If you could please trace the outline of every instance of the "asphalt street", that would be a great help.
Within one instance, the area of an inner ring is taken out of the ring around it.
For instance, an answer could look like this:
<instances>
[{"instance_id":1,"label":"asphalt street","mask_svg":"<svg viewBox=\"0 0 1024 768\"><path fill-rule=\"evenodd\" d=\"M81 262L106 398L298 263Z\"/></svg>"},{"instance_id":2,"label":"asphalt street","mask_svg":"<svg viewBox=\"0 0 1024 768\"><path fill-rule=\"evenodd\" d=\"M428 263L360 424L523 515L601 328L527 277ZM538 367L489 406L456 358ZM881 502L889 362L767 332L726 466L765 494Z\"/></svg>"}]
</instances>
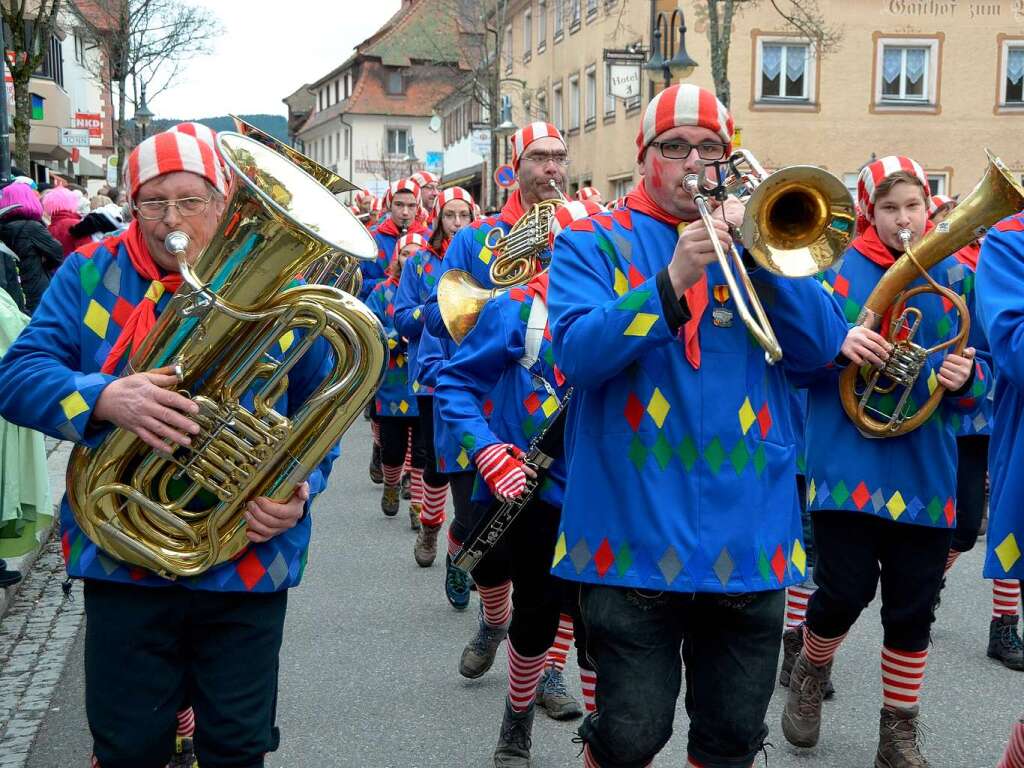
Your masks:
<instances>
[{"instance_id":1,"label":"asphalt street","mask_svg":"<svg viewBox=\"0 0 1024 768\"><path fill-rule=\"evenodd\" d=\"M315 507L314 538L303 585L291 592L281 665L278 716L283 745L266 762L271 767L336 766L340 768L481 768L489 766L498 731L505 685L506 654L503 648L493 669L479 681L466 681L456 673L459 655L476 624L476 595L469 611L452 610L443 596L443 560L426 570L418 567L411 556L414 539L404 507L397 518L385 518L379 508L380 488L368 480L369 428L361 419L351 428L327 490ZM1011 672L985 657L990 608L990 582L980 579L983 540L975 550L960 559L946 589L936 626L923 697L926 754L935 768L994 768L1012 721L1024 706L1024 673ZM768 718L771 731L767 757L771 768L869 768L873 764L880 701L878 604L866 611L841 650L834 676L838 696L826 704L822 740L814 750L798 750L785 743L779 725L784 689L773 698ZM0 755L0 767L57 768L87 766L91 746L84 715L82 631L78 632L28 756ZM572 739L576 724L556 723L539 714L534 732L533 765L537 768L558 768L583 765ZM686 718L680 703L674 738L656 761L657 766L684 765ZM578 696L579 687L575 664L570 662L568 678ZM56 579L45 590L58 589Z\"/></svg>"}]
</instances>

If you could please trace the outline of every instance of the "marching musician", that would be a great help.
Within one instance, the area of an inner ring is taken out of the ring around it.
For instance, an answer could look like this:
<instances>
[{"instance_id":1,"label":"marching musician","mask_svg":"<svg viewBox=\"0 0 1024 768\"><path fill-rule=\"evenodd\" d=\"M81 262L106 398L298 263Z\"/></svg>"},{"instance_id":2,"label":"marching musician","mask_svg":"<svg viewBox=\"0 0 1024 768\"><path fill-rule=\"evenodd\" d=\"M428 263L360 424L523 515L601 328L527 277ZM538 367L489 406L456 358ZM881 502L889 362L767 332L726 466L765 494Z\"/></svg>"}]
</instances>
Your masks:
<instances>
[{"instance_id":1,"label":"marching musician","mask_svg":"<svg viewBox=\"0 0 1024 768\"><path fill-rule=\"evenodd\" d=\"M420 190L420 196L421 210L425 212L423 223L429 228L433 229L436 225L435 202L439 194L439 177L425 170L411 174L410 179L417 184Z\"/></svg>"},{"instance_id":2,"label":"marching musician","mask_svg":"<svg viewBox=\"0 0 1024 768\"><path fill-rule=\"evenodd\" d=\"M1024 479L1020 471L1024 458L1024 324L1024 295L1021 290L1024 280L1024 213L1019 213L996 224L985 237L978 263L977 278L977 299L980 322L989 342L994 364L999 374L995 387L989 461L990 481L990 508L984 576L992 579L1021 581L1024 577L1024 558L1020 555L1024 542ZM1009 742L998 768L1024 768L1024 716L1014 724Z\"/></svg>"},{"instance_id":3,"label":"marching musician","mask_svg":"<svg viewBox=\"0 0 1024 768\"><path fill-rule=\"evenodd\" d=\"M197 714L197 755L204 768L263 766L264 754L277 748L279 737L275 722L278 660L289 588L300 583L311 529L308 511L313 498L324 489L336 447L283 504L262 497L249 501L245 517L250 545L242 555L196 576L169 580L119 561L84 535L64 498L61 507L61 539L69 577L84 579L86 712L94 744L94 764L107 768L163 768L174 749L175 709L187 699ZM164 237L178 229L190 237L186 259L194 259L211 241L225 208L226 181L213 147L185 133L168 131L148 138L131 152L126 173L134 219L126 232L71 253L55 276L34 318L0 363L0 411L5 419L81 445L96 446L115 427L131 432L157 452L192 444L199 432L195 403L174 391L178 381L170 367L117 377L182 282L176 257L164 248ZM319 339L289 372L287 393L277 403L291 415L332 369L327 343ZM270 351L280 358L284 340Z\"/></svg>"},{"instance_id":4,"label":"marching musician","mask_svg":"<svg viewBox=\"0 0 1024 768\"><path fill-rule=\"evenodd\" d=\"M474 328L439 372L435 394L439 416L471 458L483 483L478 482L474 500L484 506L516 499L526 492L527 480L538 475L523 459L532 441L549 428L569 387L553 359L547 317L548 271L543 270L523 286L512 288L484 305ZM491 645L481 640L507 637L509 665L507 697L494 763L499 768L529 767L532 727L539 684L558 687L566 696L560 670L546 669L549 649L557 636L564 584L550 574L563 494L566 468L564 456L559 455L508 531L483 558L473 572L483 606L480 633L465 649L459 666L466 677L480 677L495 658ZM600 206L576 202L557 210L558 226L600 211ZM581 653L585 690L593 671Z\"/></svg>"},{"instance_id":5,"label":"marching musician","mask_svg":"<svg viewBox=\"0 0 1024 768\"><path fill-rule=\"evenodd\" d=\"M426 227L416 219L420 204L420 191L418 186L412 179L402 179L392 185L385 196L384 207L390 215L378 225L370 230L378 247L378 257L372 261L360 261L360 267L363 277L359 298L364 301L377 284L386 279L397 239L407 233L423 234L427 232Z\"/></svg>"},{"instance_id":6,"label":"marching musician","mask_svg":"<svg viewBox=\"0 0 1024 768\"><path fill-rule=\"evenodd\" d=\"M741 223L744 205L733 198L715 210L713 232L703 225L683 179L702 172L702 162L727 159L733 138L733 118L712 93L687 83L666 88L647 106L636 143L642 179L621 208L573 224L556 241L549 295L555 361L575 389L573 412L565 427L569 471L554 559L554 575L582 583L580 602L587 633L587 655L598 671L597 711L580 726L586 766L633 768L648 765L670 738L685 663L689 765L716 768L750 766L769 732L763 720L773 691L782 628L785 587L801 578L800 523L787 373L822 367L837 356L847 327L837 307L812 279L787 280L757 269L752 273L786 356L772 368L738 320L710 238L729 248L730 226Z\"/></svg>"},{"instance_id":7,"label":"marching musician","mask_svg":"<svg viewBox=\"0 0 1024 768\"><path fill-rule=\"evenodd\" d=\"M474 201L470 193L460 187L451 187L435 198L433 215L436 225L427 245L414 253L403 270L395 298L394 323L400 333L408 339L409 371L409 395L417 400L425 451L424 494L420 533L414 546L414 560L422 567L430 567L436 558L437 539L444 522L448 479L438 471L434 442L433 392L440 361L440 347L436 339L424 327L423 304L436 284L440 266L455 234L475 219ZM464 571L451 567L451 559L447 556L445 590L447 599L458 611L468 607L470 591Z\"/></svg>"},{"instance_id":8,"label":"marching musician","mask_svg":"<svg viewBox=\"0 0 1024 768\"><path fill-rule=\"evenodd\" d=\"M587 186L580 188L576 195L576 199L580 201L585 201L590 200L603 207L603 197L601 192L596 188L592 186Z\"/></svg>"},{"instance_id":9,"label":"marching musician","mask_svg":"<svg viewBox=\"0 0 1024 768\"><path fill-rule=\"evenodd\" d=\"M969 346L962 355L950 353L926 364L909 397L922 405L937 385L948 391L933 420L897 438L865 439L843 410L838 394L838 373L843 364L882 366L892 349L885 337L861 325L853 325L843 343L841 364L822 368L804 378L809 387L806 435L808 494L817 551L816 590L809 600L801 652L794 665L782 723L785 738L795 746L813 747L819 739L823 692L838 648L881 582L883 639L881 652L882 702L876 766L909 768L926 765L918 739L919 698L927 660L933 601L940 585L955 523L956 443L950 416L970 414L992 380L988 366ZM911 247L933 228L928 220L929 186L920 164L908 157L888 156L864 166L857 184L858 203L867 225L845 253L840 265L826 271L824 281L852 324L880 279L906 248L900 232L908 232ZM907 302L924 313L913 341L926 349L958 332L960 314L938 294L923 294ZM962 294L965 270L950 256L928 271L938 283ZM883 399L874 394L871 405L889 417L903 388Z\"/></svg>"}]
</instances>

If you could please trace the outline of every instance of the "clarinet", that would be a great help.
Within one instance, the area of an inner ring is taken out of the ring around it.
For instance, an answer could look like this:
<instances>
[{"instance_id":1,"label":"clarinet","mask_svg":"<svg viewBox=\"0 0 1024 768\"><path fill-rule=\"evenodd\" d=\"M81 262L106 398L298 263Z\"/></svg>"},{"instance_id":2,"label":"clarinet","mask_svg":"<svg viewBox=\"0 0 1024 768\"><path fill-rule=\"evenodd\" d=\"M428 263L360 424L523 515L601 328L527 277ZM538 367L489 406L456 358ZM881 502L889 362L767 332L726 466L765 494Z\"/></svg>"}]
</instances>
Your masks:
<instances>
[{"instance_id":1,"label":"clarinet","mask_svg":"<svg viewBox=\"0 0 1024 768\"><path fill-rule=\"evenodd\" d=\"M527 477L526 488L517 497L492 505L474 528L462 548L453 561L454 566L468 572L472 571L510 528L518 516L531 502L536 491L542 484L550 467L563 452L565 412L573 390L570 386L559 405L559 411L552 421L532 439L523 462L537 474L535 478Z\"/></svg>"}]
</instances>

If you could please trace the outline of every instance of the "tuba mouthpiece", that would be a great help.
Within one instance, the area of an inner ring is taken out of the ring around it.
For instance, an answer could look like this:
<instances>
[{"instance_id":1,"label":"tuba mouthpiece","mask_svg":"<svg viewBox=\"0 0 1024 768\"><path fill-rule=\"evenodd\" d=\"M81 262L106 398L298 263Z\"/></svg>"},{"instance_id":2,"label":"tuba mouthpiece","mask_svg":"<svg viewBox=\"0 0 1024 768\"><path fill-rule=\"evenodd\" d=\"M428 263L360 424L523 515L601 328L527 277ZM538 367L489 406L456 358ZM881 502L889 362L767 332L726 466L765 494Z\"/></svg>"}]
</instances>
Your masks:
<instances>
[{"instance_id":1,"label":"tuba mouthpiece","mask_svg":"<svg viewBox=\"0 0 1024 768\"><path fill-rule=\"evenodd\" d=\"M164 246L167 251L175 256L184 255L187 250L190 240L189 236L185 233L181 231L172 231L165 237Z\"/></svg>"}]
</instances>

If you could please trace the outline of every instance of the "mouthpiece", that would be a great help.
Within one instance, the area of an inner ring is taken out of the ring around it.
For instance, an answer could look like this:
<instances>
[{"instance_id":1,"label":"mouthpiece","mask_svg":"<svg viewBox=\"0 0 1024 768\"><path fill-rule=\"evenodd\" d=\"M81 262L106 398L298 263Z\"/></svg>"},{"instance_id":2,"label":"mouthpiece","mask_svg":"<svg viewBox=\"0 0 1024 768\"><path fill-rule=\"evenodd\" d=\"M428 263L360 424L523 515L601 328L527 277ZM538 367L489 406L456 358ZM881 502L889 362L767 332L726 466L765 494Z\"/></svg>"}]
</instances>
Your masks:
<instances>
[{"instance_id":1,"label":"mouthpiece","mask_svg":"<svg viewBox=\"0 0 1024 768\"><path fill-rule=\"evenodd\" d=\"M184 255L187 250L190 240L189 236L183 232L179 231L171 231L165 238L164 245L166 250L175 256Z\"/></svg>"},{"instance_id":2,"label":"mouthpiece","mask_svg":"<svg viewBox=\"0 0 1024 768\"><path fill-rule=\"evenodd\" d=\"M912 234L911 230L904 228L898 229L898 236L905 248L908 247L912 238Z\"/></svg>"}]
</instances>

